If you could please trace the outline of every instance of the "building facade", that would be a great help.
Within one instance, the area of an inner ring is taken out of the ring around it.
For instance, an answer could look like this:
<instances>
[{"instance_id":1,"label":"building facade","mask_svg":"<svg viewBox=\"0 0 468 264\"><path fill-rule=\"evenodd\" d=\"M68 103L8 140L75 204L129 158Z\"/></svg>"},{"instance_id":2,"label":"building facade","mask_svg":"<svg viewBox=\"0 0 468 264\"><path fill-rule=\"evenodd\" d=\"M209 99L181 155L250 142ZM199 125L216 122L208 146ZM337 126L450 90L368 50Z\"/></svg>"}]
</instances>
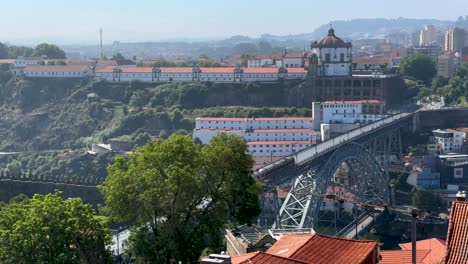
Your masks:
<instances>
[{"instance_id":1,"label":"building facade","mask_svg":"<svg viewBox=\"0 0 468 264\"><path fill-rule=\"evenodd\" d=\"M364 124L373 122L388 117L384 114L385 110L385 106L384 102L377 100L364 100L362 101L325 101L320 104L321 114L321 119L322 123L327 124L341 123L342 124L353 124L360 123Z\"/></svg>"},{"instance_id":2,"label":"building facade","mask_svg":"<svg viewBox=\"0 0 468 264\"><path fill-rule=\"evenodd\" d=\"M431 142L432 143L440 144L443 153L447 153L459 151L463 146L465 139L466 136L464 132L457 131L457 130L450 129L440 130L442 129L432 130L433 136Z\"/></svg>"},{"instance_id":3,"label":"building facade","mask_svg":"<svg viewBox=\"0 0 468 264\"><path fill-rule=\"evenodd\" d=\"M314 122L312 118L299 117L275 118L222 118L200 117L196 119L196 125L192 135L194 139L197 138L204 144L208 144L212 138L219 133L235 134L241 136L246 140L249 151L254 157L283 157L310 146L316 142L319 137L319 133L314 130Z\"/></svg>"},{"instance_id":4,"label":"building facade","mask_svg":"<svg viewBox=\"0 0 468 264\"><path fill-rule=\"evenodd\" d=\"M444 50L446 51L459 52L462 50L461 49L468 45L467 40L467 33L464 29L456 27L455 28L451 28L445 32L445 37Z\"/></svg>"},{"instance_id":5,"label":"building facade","mask_svg":"<svg viewBox=\"0 0 468 264\"><path fill-rule=\"evenodd\" d=\"M27 77L38 78L42 78L46 77L51 78L78 78L93 77L93 70L89 66L83 65L50 65L46 66L38 65L29 65L24 68L23 73Z\"/></svg>"},{"instance_id":6,"label":"building facade","mask_svg":"<svg viewBox=\"0 0 468 264\"><path fill-rule=\"evenodd\" d=\"M439 45L427 45L429 46L411 47L407 49L407 53L408 55L415 54L423 54L429 56L435 64L436 65L437 65L438 59L438 57L441 51L441 49Z\"/></svg>"},{"instance_id":7,"label":"building facade","mask_svg":"<svg viewBox=\"0 0 468 264\"><path fill-rule=\"evenodd\" d=\"M420 37L419 46L427 46L432 45L435 43L437 43L437 33L436 28L432 25L427 25L421 31L420 33Z\"/></svg>"},{"instance_id":8,"label":"building facade","mask_svg":"<svg viewBox=\"0 0 468 264\"><path fill-rule=\"evenodd\" d=\"M454 54L450 51L446 51L446 52L438 57L437 68L437 72L438 76L441 76L447 78L452 78L455 73L456 68L457 60Z\"/></svg>"},{"instance_id":9,"label":"building facade","mask_svg":"<svg viewBox=\"0 0 468 264\"><path fill-rule=\"evenodd\" d=\"M335 35L333 28L330 28L327 35L318 42L314 42L311 46L313 53L316 57L313 62L317 67L317 76L331 77L340 76L351 76L352 72L352 43L343 41L343 40Z\"/></svg>"}]
</instances>

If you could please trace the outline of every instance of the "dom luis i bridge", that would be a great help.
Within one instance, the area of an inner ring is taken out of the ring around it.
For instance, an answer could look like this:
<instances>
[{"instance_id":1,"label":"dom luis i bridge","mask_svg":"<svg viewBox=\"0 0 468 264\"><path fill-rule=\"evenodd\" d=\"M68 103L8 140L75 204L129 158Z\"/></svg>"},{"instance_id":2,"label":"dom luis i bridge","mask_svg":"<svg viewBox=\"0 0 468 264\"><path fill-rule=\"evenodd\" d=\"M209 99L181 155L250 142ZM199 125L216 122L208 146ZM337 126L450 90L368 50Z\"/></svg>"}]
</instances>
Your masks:
<instances>
[{"instance_id":1,"label":"dom luis i bridge","mask_svg":"<svg viewBox=\"0 0 468 264\"><path fill-rule=\"evenodd\" d=\"M382 212L385 207L391 206L395 198L389 184L389 170L392 157L399 159L402 155L402 135L410 135L419 130L447 127L468 122L468 109L448 109L431 111L419 111L411 113L399 113L373 123L365 125L296 153L268 165L258 172L257 177L265 184L260 197L262 213L258 220L259 224L270 229L273 233L296 232L309 232L313 230L320 233L352 238L371 224L374 217ZM290 189L283 202L278 197L278 186ZM348 207L345 214L334 208L340 203L347 203Z\"/></svg>"}]
</instances>

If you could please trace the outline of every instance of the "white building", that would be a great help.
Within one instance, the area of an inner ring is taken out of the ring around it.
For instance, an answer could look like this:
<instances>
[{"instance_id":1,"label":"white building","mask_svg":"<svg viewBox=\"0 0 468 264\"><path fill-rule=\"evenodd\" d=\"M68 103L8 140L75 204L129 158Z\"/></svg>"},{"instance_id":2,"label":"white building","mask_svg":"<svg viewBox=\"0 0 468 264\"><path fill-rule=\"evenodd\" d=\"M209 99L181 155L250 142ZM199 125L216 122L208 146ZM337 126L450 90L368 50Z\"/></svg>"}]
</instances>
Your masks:
<instances>
[{"instance_id":1,"label":"white building","mask_svg":"<svg viewBox=\"0 0 468 264\"><path fill-rule=\"evenodd\" d=\"M41 63L41 62L45 62L47 60L47 56L43 55L45 56L37 57L30 57L18 56L14 63L14 67L17 68L24 68L29 65L37 65Z\"/></svg>"},{"instance_id":2,"label":"white building","mask_svg":"<svg viewBox=\"0 0 468 264\"><path fill-rule=\"evenodd\" d=\"M317 55L318 76L351 76L352 72L352 45L350 42L346 42L339 38L335 36L334 29L330 28L328 35L318 42L314 42L311 46L313 50L313 53Z\"/></svg>"},{"instance_id":3,"label":"white building","mask_svg":"<svg viewBox=\"0 0 468 264\"><path fill-rule=\"evenodd\" d=\"M285 68L303 68L307 57L307 53L304 51L289 51L291 52L286 51L283 55L283 64Z\"/></svg>"},{"instance_id":4,"label":"white building","mask_svg":"<svg viewBox=\"0 0 468 264\"><path fill-rule=\"evenodd\" d=\"M420 33L420 37L419 46L427 46L437 43L437 32L434 26L432 25L428 25L423 29L422 29Z\"/></svg>"},{"instance_id":5,"label":"white building","mask_svg":"<svg viewBox=\"0 0 468 264\"><path fill-rule=\"evenodd\" d=\"M212 138L219 133L235 134L244 137L247 143L250 153L255 157L280 157L289 155L301 149L311 146L319 137L319 133L313 130L314 122L311 118L299 117L271 118L223 118L201 117L196 119L196 125L193 134L193 138L198 138L204 144L208 144Z\"/></svg>"},{"instance_id":6,"label":"white building","mask_svg":"<svg viewBox=\"0 0 468 264\"><path fill-rule=\"evenodd\" d=\"M440 144L440 147L443 153L447 153L456 151L460 150L463 146L464 141L467 135L463 132L451 129L446 129L444 130L438 129L431 132L433 132L433 136L431 142L433 144Z\"/></svg>"},{"instance_id":7,"label":"white building","mask_svg":"<svg viewBox=\"0 0 468 264\"><path fill-rule=\"evenodd\" d=\"M40 65L29 65L24 68L23 73L26 77L42 78L42 77L65 78L74 78L93 77L93 70L89 66L83 65L44 65L46 66Z\"/></svg>"},{"instance_id":8,"label":"white building","mask_svg":"<svg viewBox=\"0 0 468 264\"><path fill-rule=\"evenodd\" d=\"M293 68L289 69L279 68L251 68L229 67L157 67L153 68L149 67L118 68L119 67L96 67L94 75L95 78L114 82L138 80L144 82L155 82L162 81L166 82L177 81L201 81L224 82L271 82L283 79L305 79L307 75L307 71L301 68Z\"/></svg>"},{"instance_id":9,"label":"white building","mask_svg":"<svg viewBox=\"0 0 468 264\"><path fill-rule=\"evenodd\" d=\"M318 103L312 103L315 105L320 104L320 119L323 124L354 124L361 123L363 124L373 122L388 117L384 114L385 108L384 102L377 100L359 100L357 101L329 101Z\"/></svg>"},{"instance_id":10,"label":"white building","mask_svg":"<svg viewBox=\"0 0 468 264\"><path fill-rule=\"evenodd\" d=\"M247 64L248 68L257 68L272 67L276 67L278 68L283 66L282 59L283 61L283 54L281 53L274 53L272 54L257 54L252 58L247 61Z\"/></svg>"}]
</instances>

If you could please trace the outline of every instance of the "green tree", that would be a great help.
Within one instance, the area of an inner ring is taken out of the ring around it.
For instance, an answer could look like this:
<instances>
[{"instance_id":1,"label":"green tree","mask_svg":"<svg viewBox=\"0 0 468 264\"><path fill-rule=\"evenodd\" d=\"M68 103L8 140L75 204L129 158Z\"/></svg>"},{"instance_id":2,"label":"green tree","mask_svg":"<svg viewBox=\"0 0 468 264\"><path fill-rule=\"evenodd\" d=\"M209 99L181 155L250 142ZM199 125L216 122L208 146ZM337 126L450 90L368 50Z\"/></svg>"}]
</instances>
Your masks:
<instances>
[{"instance_id":1,"label":"green tree","mask_svg":"<svg viewBox=\"0 0 468 264\"><path fill-rule=\"evenodd\" d=\"M50 59L65 59L66 55L64 51L57 46L52 44L43 43L38 45L37 45L34 50L33 56L41 56L45 55L46 56Z\"/></svg>"},{"instance_id":2,"label":"green tree","mask_svg":"<svg viewBox=\"0 0 468 264\"><path fill-rule=\"evenodd\" d=\"M108 229L103 218L96 216L95 212L91 205L83 204L80 198L62 199L60 192L44 196L36 194L32 199L23 198L14 200L8 204L0 208L0 263L7 263L88 263L112 263L110 253L104 248L110 238Z\"/></svg>"},{"instance_id":3,"label":"green tree","mask_svg":"<svg viewBox=\"0 0 468 264\"><path fill-rule=\"evenodd\" d=\"M136 150L128 162L122 157L118 157L113 164L108 167L109 176L100 188L105 198L106 206L104 210L116 221L134 223L131 233L129 251L139 262L146 263L195 263L204 248L221 244L221 230L229 220L238 223L250 223L260 212L258 202L256 182L251 173L253 161L247 151L247 147L243 138L233 135L220 134L212 139L212 143L203 147L194 143L189 136L172 135L168 140L155 140Z\"/></svg>"},{"instance_id":4,"label":"green tree","mask_svg":"<svg viewBox=\"0 0 468 264\"><path fill-rule=\"evenodd\" d=\"M413 193L412 198L412 205L417 208L421 210L429 211L434 213L438 213L447 211L447 206L443 199L437 194L431 191L427 190L422 190L418 189Z\"/></svg>"},{"instance_id":5,"label":"green tree","mask_svg":"<svg viewBox=\"0 0 468 264\"><path fill-rule=\"evenodd\" d=\"M8 46L0 42L0 59L3 59L8 58Z\"/></svg>"},{"instance_id":6,"label":"green tree","mask_svg":"<svg viewBox=\"0 0 468 264\"><path fill-rule=\"evenodd\" d=\"M34 53L34 49L30 47L20 46L9 46L8 55L8 57L13 59L18 57L19 56L30 56Z\"/></svg>"},{"instance_id":7,"label":"green tree","mask_svg":"<svg viewBox=\"0 0 468 264\"><path fill-rule=\"evenodd\" d=\"M112 60L123 60L127 59L120 53L116 53L118 54L113 55Z\"/></svg>"},{"instance_id":8,"label":"green tree","mask_svg":"<svg viewBox=\"0 0 468 264\"><path fill-rule=\"evenodd\" d=\"M401 73L406 76L413 78L417 80L420 80L427 84L430 84L431 80L437 73L435 64L429 56L424 54L414 54L404 58L401 63L400 66Z\"/></svg>"}]
</instances>

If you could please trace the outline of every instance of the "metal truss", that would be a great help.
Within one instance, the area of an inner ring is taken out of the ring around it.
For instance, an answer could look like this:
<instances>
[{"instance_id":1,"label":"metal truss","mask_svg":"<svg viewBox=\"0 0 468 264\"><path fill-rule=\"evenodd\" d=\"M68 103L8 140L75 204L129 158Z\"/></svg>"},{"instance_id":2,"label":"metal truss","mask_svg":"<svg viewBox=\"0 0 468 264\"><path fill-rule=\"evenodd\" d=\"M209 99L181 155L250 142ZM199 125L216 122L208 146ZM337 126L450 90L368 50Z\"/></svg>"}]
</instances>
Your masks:
<instances>
[{"instance_id":1,"label":"metal truss","mask_svg":"<svg viewBox=\"0 0 468 264\"><path fill-rule=\"evenodd\" d=\"M388 179L386 175L371 153L364 147L356 143L349 143L335 150L327 160L303 173L297 177L292 188L280 209L276 220L273 229L295 229L314 228L320 220L320 213L323 199L327 194L327 188L338 185L332 179L335 173L343 164L347 164L351 170L350 176L342 186L346 185L346 191L352 193L356 200L352 202L377 204L381 205L390 203L390 192L388 184Z\"/></svg>"}]
</instances>

